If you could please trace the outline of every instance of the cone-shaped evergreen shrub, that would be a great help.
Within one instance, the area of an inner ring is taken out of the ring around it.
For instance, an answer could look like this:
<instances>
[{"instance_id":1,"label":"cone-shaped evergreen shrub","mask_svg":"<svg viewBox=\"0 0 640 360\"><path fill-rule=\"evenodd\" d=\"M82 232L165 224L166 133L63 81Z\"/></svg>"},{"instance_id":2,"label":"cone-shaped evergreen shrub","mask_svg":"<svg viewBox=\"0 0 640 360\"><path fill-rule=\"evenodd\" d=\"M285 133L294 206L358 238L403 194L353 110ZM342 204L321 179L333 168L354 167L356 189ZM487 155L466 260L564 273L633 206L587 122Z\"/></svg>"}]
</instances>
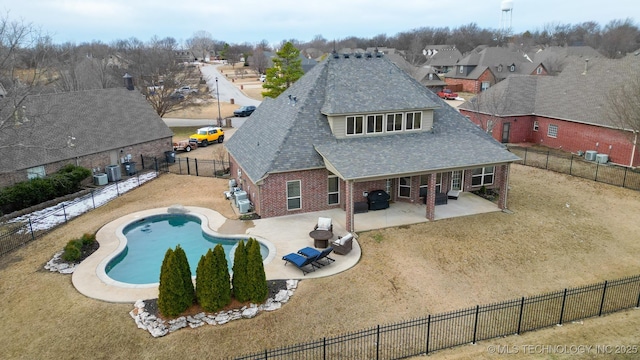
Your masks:
<instances>
[{"instance_id":1,"label":"cone-shaped evergreen shrub","mask_svg":"<svg viewBox=\"0 0 640 360\"><path fill-rule=\"evenodd\" d=\"M184 287L179 268L177 266L175 253L172 249L168 249L166 253L161 267L159 288L158 307L160 313L166 316L174 316L178 315L185 310L189 306L184 306Z\"/></svg>"},{"instance_id":2,"label":"cone-shaped evergreen shrub","mask_svg":"<svg viewBox=\"0 0 640 360\"><path fill-rule=\"evenodd\" d=\"M216 309L214 310L218 310L231 303L231 287L229 270L223 246L219 244L214 248L212 257L213 273L213 291L212 291L215 301L214 301Z\"/></svg>"},{"instance_id":3,"label":"cone-shaped evergreen shrub","mask_svg":"<svg viewBox=\"0 0 640 360\"><path fill-rule=\"evenodd\" d=\"M233 294L236 300L243 302L250 300L249 286L247 276L247 253L246 253L244 241L240 240L234 254L233 275L232 282L233 290Z\"/></svg>"},{"instance_id":4,"label":"cone-shaped evergreen shrub","mask_svg":"<svg viewBox=\"0 0 640 360\"><path fill-rule=\"evenodd\" d=\"M175 251L176 261L180 270L180 275L181 273L184 289L184 303L187 307L185 309L192 305L195 298L195 292L190 268L186 254L182 248L177 244Z\"/></svg>"},{"instance_id":5,"label":"cone-shaped evergreen shrub","mask_svg":"<svg viewBox=\"0 0 640 360\"><path fill-rule=\"evenodd\" d=\"M249 283L250 299L253 303L261 303L265 301L268 295L268 288L262 257L260 251L260 243L256 240L250 237L247 247L247 275Z\"/></svg>"},{"instance_id":6,"label":"cone-shaped evergreen shrub","mask_svg":"<svg viewBox=\"0 0 640 360\"><path fill-rule=\"evenodd\" d=\"M215 306L212 305L213 298L212 289L212 285L214 281L212 261L213 257L213 253L210 248L207 253L200 258L196 271L196 299L202 308L208 311L216 311L211 309Z\"/></svg>"}]
</instances>

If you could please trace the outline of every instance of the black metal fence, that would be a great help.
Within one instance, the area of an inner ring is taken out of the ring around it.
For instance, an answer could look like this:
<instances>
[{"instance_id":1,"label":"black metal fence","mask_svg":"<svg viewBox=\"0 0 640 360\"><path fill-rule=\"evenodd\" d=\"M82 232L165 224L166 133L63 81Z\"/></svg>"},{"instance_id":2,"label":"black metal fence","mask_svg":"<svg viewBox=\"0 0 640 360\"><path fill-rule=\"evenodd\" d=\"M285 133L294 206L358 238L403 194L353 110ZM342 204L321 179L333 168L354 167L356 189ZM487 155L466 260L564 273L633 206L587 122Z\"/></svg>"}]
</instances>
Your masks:
<instances>
[{"instance_id":1,"label":"black metal fence","mask_svg":"<svg viewBox=\"0 0 640 360\"><path fill-rule=\"evenodd\" d=\"M25 215L0 224L0 257L17 248L39 237L58 226L66 223L76 217L107 203L114 198L133 188L138 187L145 182L158 176L160 172L148 171L141 171L134 176L119 180L98 189L92 189L85 195L69 201L62 202L52 207Z\"/></svg>"},{"instance_id":2,"label":"black metal fence","mask_svg":"<svg viewBox=\"0 0 640 360\"><path fill-rule=\"evenodd\" d=\"M527 297L486 305L480 305L469 308L376 327L350 333L264 351L232 358L236 360L251 359L374 359L378 360L397 359L428 354L435 351L484 340L525 332L640 306L640 275L585 286L567 289L531 297Z\"/></svg>"},{"instance_id":3,"label":"black metal fence","mask_svg":"<svg viewBox=\"0 0 640 360\"><path fill-rule=\"evenodd\" d=\"M141 165L143 169L152 169L159 172L165 172L183 175L189 175L209 177L228 177L229 171L229 161L217 160L207 160L185 157L178 157L169 156L160 159L155 157L141 157Z\"/></svg>"},{"instance_id":4,"label":"black metal fence","mask_svg":"<svg viewBox=\"0 0 640 360\"><path fill-rule=\"evenodd\" d=\"M607 163L602 164L597 162L587 161L582 157L569 153L565 153L546 151L524 147L514 146L509 146L510 151L522 158L521 164L567 174L579 177L635 190L640 190L640 171L629 168Z\"/></svg>"}]
</instances>

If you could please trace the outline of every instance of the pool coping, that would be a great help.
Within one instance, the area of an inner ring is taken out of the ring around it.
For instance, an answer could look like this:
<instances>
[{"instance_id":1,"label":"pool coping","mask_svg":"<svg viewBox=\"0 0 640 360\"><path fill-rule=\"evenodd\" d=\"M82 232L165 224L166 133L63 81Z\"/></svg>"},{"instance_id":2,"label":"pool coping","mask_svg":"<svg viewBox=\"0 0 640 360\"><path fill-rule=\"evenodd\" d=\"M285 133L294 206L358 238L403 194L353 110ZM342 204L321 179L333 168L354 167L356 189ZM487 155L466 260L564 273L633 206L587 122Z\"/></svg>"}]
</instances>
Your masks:
<instances>
[{"instance_id":1,"label":"pool coping","mask_svg":"<svg viewBox=\"0 0 640 360\"><path fill-rule=\"evenodd\" d=\"M184 209L187 214L198 216L202 221L202 225L206 232L218 237L254 237L269 248L269 255L264 261L266 275L268 280L277 279L305 279L329 276L346 270L356 264L360 258L360 248L358 242L354 241L354 249L346 256L340 256L340 261L304 276L297 268L274 261L277 257L309 245L309 237L299 235L308 233L309 221L315 215L290 216L268 219L253 220L255 226L246 230L245 234L225 234L217 232L228 219L216 211L207 208L186 206L172 206L145 210L125 215L104 225L96 234L96 239L100 245L99 249L79 264L72 275L72 283L79 292L88 297L109 302L124 303L133 303L138 300L158 298L158 283L137 285L122 283L108 277L104 270L109 261L120 253L126 245L126 239L122 233L123 228L133 222L150 216L170 213L170 209Z\"/></svg>"}]
</instances>

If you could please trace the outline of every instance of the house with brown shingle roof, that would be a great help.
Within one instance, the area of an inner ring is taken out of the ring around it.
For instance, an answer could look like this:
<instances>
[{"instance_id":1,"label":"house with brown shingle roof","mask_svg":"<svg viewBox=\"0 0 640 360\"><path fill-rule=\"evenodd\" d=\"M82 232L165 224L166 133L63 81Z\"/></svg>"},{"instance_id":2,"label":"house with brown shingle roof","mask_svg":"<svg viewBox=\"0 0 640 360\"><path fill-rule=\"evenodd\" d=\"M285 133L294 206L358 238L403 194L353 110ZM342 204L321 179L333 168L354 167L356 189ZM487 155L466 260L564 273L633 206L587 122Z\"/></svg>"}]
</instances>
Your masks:
<instances>
[{"instance_id":1,"label":"house with brown shingle roof","mask_svg":"<svg viewBox=\"0 0 640 360\"><path fill-rule=\"evenodd\" d=\"M114 88L35 95L28 96L16 107L16 99L9 96L0 100L0 118L5 122L0 129L0 142L3 146L0 158L0 186L6 186L35 177L41 177L55 172L67 164L73 164L102 172L109 165L121 165L122 158L130 155L133 162L138 162L141 155L160 157L164 157L164 151L172 150L172 132L139 91L121 88Z\"/></svg>"},{"instance_id":2,"label":"house with brown shingle roof","mask_svg":"<svg viewBox=\"0 0 640 360\"><path fill-rule=\"evenodd\" d=\"M627 82L630 76L638 76L640 72L640 57L631 54L622 59L608 59L601 57L591 59L574 57L568 59L563 71L556 76L511 76L461 105L457 108L472 121L486 130L496 139L504 143L535 143L576 153L585 153L589 151L606 154L609 161L621 165L635 167L640 166L640 155L636 146L638 134L631 129L622 127L611 119L608 113L611 105L607 98L612 90Z\"/></svg>"}]
</instances>

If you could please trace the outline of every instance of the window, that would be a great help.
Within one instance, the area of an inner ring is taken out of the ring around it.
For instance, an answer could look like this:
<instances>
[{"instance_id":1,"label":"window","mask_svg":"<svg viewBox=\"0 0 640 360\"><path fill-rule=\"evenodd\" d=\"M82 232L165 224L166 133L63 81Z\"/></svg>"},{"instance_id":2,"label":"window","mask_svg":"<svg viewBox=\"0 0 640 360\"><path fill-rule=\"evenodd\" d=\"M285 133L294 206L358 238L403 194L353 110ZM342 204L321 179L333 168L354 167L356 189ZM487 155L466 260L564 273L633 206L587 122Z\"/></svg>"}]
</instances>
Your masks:
<instances>
[{"instance_id":1,"label":"window","mask_svg":"<svg viewBox=\"0 0 640 360\"><path fill-rule=\"evenodd\" d=\"M347 116L347 135L352 135L363 134L363 116Z\"/></svg>"},{"instance_id":2,"label":"window","mask_svg":"<svg viewBox=\"0 0 640 360\"><path fill-rule=\"evenodd\" d=\"M43 178L47 175L45 171L44 166L37 166L39 167L35 167L27 169L27 177L29 180L39 178Z\"/></svg>"},{"instance_id":3,"label":"window","mask_svg":"<svg viewBox=\"0 0 640 360\"><path fill-rule=\"evenodd\" d=\"M420 175L419 180L419 196L422 197L426 197L428 190L428 179L429 175Z\"/></svg>"},{"instance_id":4,"label":"window","mask_svg":"<svg viewBox=\"0 0 640 360\"><path fill-rule=\"evenodd\" d=\"M442 173L437 173L436 176L435 192L437 193L441 193L442 191Z\"/></svg>"},{"instance_id":5,"label":"window","mask_svg":"<svg viewBox=\"0 0 640 360\"><path fill-rule=\"evenodd\" d=\"M533 131L538 131L539 127L539 125L538 121L534 121L533 126Z\"/></svg>"},{"instance_id":6,"label":"window","mask_svg":"<svg viewBox=\"0 0 640 360\"><path fill-rule=\"evenodd\" d=\"M510 72L514 72L515 70L515 65L513 64L509 66L511 67L509 68Z\"/></svg>"},{"instance_id":7,"label":"window","mask_svg":"<svg viewBox=\"0 0 640 360\"><path fill-rule=\"evenodd\" d=\"M551 124L548 128L548 134L547 132L548 137L557 138L558 132L558 126L556 125Z\"/></svg>"},{"instance_id":8,"label":"window","mask_svg":"<svg viewBox=\"0 0 640 360\"><path fill-rule=\"evenodd\" d=\"M399 178L399 184L398 195L399 197L408 198L411 196L411 177L403 177Z\"/></svg>"},{"instance_id":9,"label":"window","mask_svg":"<svg viewBox=\"0 0 640 360\"><path fill-rule=\"evenodd\" d=\"M387 132L401 131L402 129L402 114L387 114Z\"/></svg>"},{"instance_id":10,"label":"window","mask_svg":"<svg viewBox=\"0 0 640 360\"><path fill-rule=\"evenodd\" d=\"M495 168L492 166L490 167L477 168L472 171L472 186L482 186L489 185L493 184L494 174Z\"/></svg>"},{"instance_id":11,"label":"window","mask_svg":"<svg viewBox=\"0 0 640 360\"><path fill-rule=\"evenodd\" d=\"M410 112L406 113L406 127L405 125L406 130L417 130L421 128L421 117L422 113L420 112Z\"/></svg>"},{"instance_id":12,"label":"window","mask_svg":"<svg viewBox=\"0 0 640 360\"><path fill-rule=\"evenodd\" d=\"M481 85L481 91L483 91L487 90L490 86L490 82L482 82Z\"/></svg>"},{"instance_id":13,"label":"window","mask_svg":"<svg viewBox=\"0 0 640 360\"><path fill-rule=\"evenodd\" d=\"M367 115L367 133L381 133L383 130L383 115Z\"/></svg>"},{"instance_id":14,"label":"window","mask_svg":"<svg viewBox=\"0 0 640 360\"><path fill-rule=\"evenodd\" d=\"M502 72L503 68L503 65L501 64L499 65L497 70L499 71L497 72Z\"/></svg>"},{"instance_id":15,"label":"window","mask_svg":"<svg viewBox=\"0 0 640 360\"><path fill-rule=\"evenodd\" d=\"M459 72L460 74L464 73L464 66L460 65L459 68Z\"/></svg>"},{"instance_id":16,"label":"window","mask_svg":"<svg viewBox=\"0 0 640 360\"><path fill-rule=\"evenodd\" d=\"M543 71L542 67L537 67L536 72L536 74L540 75L540 73L541 75Z\"/></svg>"},{"instance_id":17,"label":"window","mask_svg":"<svg viewBox=\"0 0 640 360\"><path fill-rule=\"evenodd\" d=\"M292 210L301 209L301 180L297 180L293 181L287 181L287 210Z\"/></svg>"},{"instance_id":18,"label":"window","mask_svg":"<svg viewBox=\"0 0 640 360\"><path fill-rule=\"evenodd\" d=\"M329 173L328 180L328 204L339 204L339 178L335 175L331 173Z\"/></svg>"},{"instance_id":19,"label":"window","mask_svg":"<svg viewBox=\"0 0 640 360\"><path fill-rule=\"evenodd\" d=\"M433 80L433 73L429 73L428 75L428 79L431 80Z\"/></svg>"}]
</instances>

